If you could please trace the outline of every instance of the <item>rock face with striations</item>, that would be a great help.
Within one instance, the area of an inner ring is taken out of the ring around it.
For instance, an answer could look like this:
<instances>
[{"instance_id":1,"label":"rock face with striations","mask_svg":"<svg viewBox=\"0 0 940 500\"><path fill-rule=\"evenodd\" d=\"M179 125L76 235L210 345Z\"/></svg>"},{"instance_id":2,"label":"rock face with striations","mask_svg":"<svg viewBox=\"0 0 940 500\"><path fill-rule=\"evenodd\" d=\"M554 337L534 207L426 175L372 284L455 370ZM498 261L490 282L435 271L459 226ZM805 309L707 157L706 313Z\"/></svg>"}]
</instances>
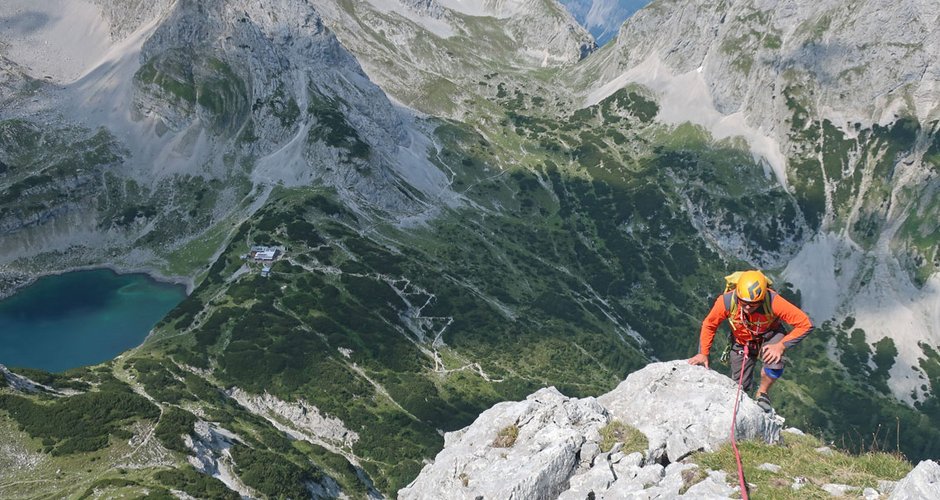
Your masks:
<instances>
[{"instance_id":1,"label":"rock face with striations","mask_svg":"<svg viewBox=\"0 0 940 500\"><path fill-rule=\"evenodd\" d=\"M432 464L426 466L414 482L399 492L400 498L584 498L593 493L596 498L620 498L643 490L655 496L677 497L684 484L682 472L697 466L675 462L695 450L712 450L728 438L737 386L731 380L712 371L675 361L652 364L632 374L614 390L598 398L568 398L553 388L541 389L523 401L500 403L485 412L467 428L445 435L445 446ZM745 398L740 404L737 434L738 439L760 439L771 443L778 440L783 420L763 412L751 399ZM649 438L649 449L644 453L623 454L616 446L609 452L600 452L601 429L615 419L637 427ZM684 493L689 497L728 496L735 491L725 483L723 473L713 473ZM514 427L518 434L511 446L499 447L498 434Z\"/></svg>"}]
</instances>

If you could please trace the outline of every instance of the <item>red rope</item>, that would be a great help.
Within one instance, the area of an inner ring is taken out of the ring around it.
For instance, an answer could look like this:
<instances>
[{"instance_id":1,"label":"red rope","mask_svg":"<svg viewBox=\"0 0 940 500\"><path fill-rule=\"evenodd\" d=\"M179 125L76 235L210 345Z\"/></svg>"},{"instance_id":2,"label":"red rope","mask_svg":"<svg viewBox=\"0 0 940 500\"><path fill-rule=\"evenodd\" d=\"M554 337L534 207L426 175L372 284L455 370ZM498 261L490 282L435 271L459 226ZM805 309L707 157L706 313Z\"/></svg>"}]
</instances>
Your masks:
<instances>
[{"instance_id":1,"label":"red rope","mask_svg":"<svg viewBox=\"0 0 940 500\"><path fill-rule=\"evenodd\" d=\"M742 500L748 500L748 492L747 485L745 480L741 457L736 444L735 431L736 418L741 397L741 391L743 384L743 376L749 355L748 344L744 344L744 355L741 367L738 386L732 419L731 430L731 443L735 455L738 471L738 475Z\"/></svg>"}]
</instances>

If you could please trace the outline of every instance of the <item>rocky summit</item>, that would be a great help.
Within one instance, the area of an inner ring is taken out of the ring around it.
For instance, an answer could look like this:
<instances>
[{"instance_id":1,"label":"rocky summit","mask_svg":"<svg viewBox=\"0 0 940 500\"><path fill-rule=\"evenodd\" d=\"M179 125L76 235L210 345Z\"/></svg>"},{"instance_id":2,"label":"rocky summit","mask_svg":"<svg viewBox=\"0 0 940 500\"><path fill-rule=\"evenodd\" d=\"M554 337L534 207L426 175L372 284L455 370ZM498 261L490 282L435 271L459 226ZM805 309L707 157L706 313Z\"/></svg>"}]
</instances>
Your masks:
<instances>
[{"instance_id":1,"label":"rocky summit","mask_svg":"<svg viewBox=\"0 0 940 500\"><path fill-rule=\"evenodd\" d=\"M402 499L444 498L588 498L622 498L631 495L668 498L677 496L684 485L689 499L705 496L729 496L735 491L726 484L724 473L712 472L692 489L683 483L684 471L697 466L680 462L692 451L712 451L728 440L737 387L728 377L679 361L652 364L631 374L615 389L599 397L568 398L554 388L543 388L520 402L503 402L482 413L469 427L445 435L445 445L432 464L425 466L416 480L398 493ZM746 396L740 403L736 437L774 443L780 441L783 418L765 412ZM647 449L628 453L616 446L603 451L602 429L618 420L638 428L648 439ZM501 446L499 433L515 428L518 434L513 443Z\"/></svg>"},{"instance_id":2,"label":"rocky summit","mask_svg":"<svg viewBox=\"0 0 940 500\"><path fill-rule=\"evenodd\" d=\"M468 427L446 434L444 448L431 463L425 466L415 481L399 491L399 499L537 499L710 498L740 498L740 488L728 485L737 481L724 471L706 470L685 459L695 452L713 452L729 441L735 399L739 393L735 382L719 373L679 361L653 363L633 373L613 390L599 397L575 398L565 396L553 387L540 389L522 401L500 403L485 411ZM782 443L784 419L774 412L765 412L746 394L739 403L735 432L736 441L757 441L774 445ZM888 494L891 499L935 498L940 492L940 465L926 460L898 483L883 482L881 492L870 489L876 499ZM633 426L645 435L645 447L628 449L624 442L609 443L606 430L620 422ZM826 491L846 485L827 484L822 486ZM779 470L779 466L764 464L763 469ZM842 489L840 495L852 491L851 487ZM803 434L791 428L791 435Z\"/></svg>"}]
</instances>

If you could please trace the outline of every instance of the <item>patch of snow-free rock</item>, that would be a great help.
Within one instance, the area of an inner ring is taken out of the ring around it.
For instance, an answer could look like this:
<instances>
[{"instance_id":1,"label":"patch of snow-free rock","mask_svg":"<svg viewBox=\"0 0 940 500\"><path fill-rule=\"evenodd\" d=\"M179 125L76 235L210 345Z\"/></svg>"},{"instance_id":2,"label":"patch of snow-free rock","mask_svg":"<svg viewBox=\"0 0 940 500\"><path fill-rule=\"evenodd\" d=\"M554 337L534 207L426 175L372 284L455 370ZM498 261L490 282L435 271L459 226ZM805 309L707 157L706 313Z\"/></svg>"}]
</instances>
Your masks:
<instances>
[{"instance_id":1,"label":"patch of snow-free rock","mask_svg":"<svg viewBox=\"0 0 940 500\"><path fill-rule=\"evenodd\" d=\"M357 433L346 428L344 424L340 419L324 415L314 406L306 401L300 400L292 403L284 401L270 394L252 395L239 388L235 387L225 392L231 397L254 413L267 419L280 429L296 439L305 439L320 443L325 442L330 448L339 447L350 448L359 438Z\"/></svg>"},{"instance_id":2,"label":"patch of snow-free rock","mask_svg":"<svg viewBox=\"0 0 940 500\"><path fill-rule=\"evenodd\" d=\"M921 462L904 478L899 481L894 487L888 500L909 500L932 499L940 498L940 464L932 460L926 460Z\"/></svg>"},{"instance_id":3,"label":"patch of snow-free rock","mask_svg":"<svg viewBox=\"0 0 940 500\"><path fill-rule=\"evenodd\" d=\"M890 372L889 385L895 397L910 404L923 394L921 387L926 382L921 373L914 369L925 354L919 345L922 341L932 346L940 344L940 276L934 275L919 289L913 285L896 259L885 249L877 248L866 253L844 236L831 233L822 233L805 245L784 270L783 277L801 291L803 307L817 325L831 319L855 318L853 328L861 328L865 333L867 343L873 344L889 336L899 352Z\"/></svg>"},{"instance_id":4,"label":"patch of snow-free rock","mask_svg":"<svg viewBox=\"0 0 940 500\"><path fill-rule=\"evenodd\" d=\"M777 140L756 127L748 123L746 114L741 111L725 115L717 109L707 84L700 70L676 74L655 53L641 63L628 69L588 95L583 104L589 106L596 104L620 89L632 83L643 85L656 93L660 110L656 118L663 123L678 125L686 122L702 126L717 140L739 137L745 141L756 158L764 160L781 186L787 187L786 159Z\"/></svg>"},{"instance_id":5,"label":"patch of snow-free rock","mask_svg":"<svg viewBox=\"0 0 940 500\"><path fill-rule=\"evenodd\" d=\"M73 81L97 65L111 47L109 27L98 7L87 0L4 0L0 5L0 53L15 62L34 78L64 83Z\"/></svg>"},{"instance_id":6,"label":"patch of snow-free rock","mask_svg":"<svg viewBox=\"0 0 940 500\"><path fill-rule=\"evenodd\" d=\"M9 387L17 391L31 393L45 392L46 393L59 395L61 393L53 388L39 383L21 375L9 371L4 365L0 364L0 378L4 379Z\"/></svg>"},{"instance_id":7,"label":"patch of snow-free rock","mask_svg":"<svg viewBox=\"0 0 940 500\"><path fill-rule=\"evenodd\" d=\"M230 489L237 492L244 497L250 497L251 493L247 486L243 484L234 472L234 468L229 450L238 439L237 435L228 430L211 423L199 420L194 425L193 434L184 436L184 443L194 453L186 458L190 464L199 471L220 480Z\"/></svg>"}]
</instances>

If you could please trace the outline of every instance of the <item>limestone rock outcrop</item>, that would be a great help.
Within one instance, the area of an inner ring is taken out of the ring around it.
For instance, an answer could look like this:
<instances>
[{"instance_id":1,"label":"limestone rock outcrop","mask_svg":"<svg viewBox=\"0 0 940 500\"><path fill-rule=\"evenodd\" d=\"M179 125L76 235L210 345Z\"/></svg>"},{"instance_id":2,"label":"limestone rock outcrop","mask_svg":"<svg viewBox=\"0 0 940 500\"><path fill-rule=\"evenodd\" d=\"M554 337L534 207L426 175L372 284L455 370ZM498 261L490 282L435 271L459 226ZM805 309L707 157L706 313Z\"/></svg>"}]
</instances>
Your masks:
<instances>
[{"instance_id":1,"label":"limestone rock outcrop","mask_svg":"<svg viewBox=\"0 0 940 500\"><path fill-rule=\"evenodd\" d=\"M675 463L696 450L712 451L728 440L736 390L736 385L728 378L715 371L685 365L684 360L670 363L656 363L630 375L614 390L597 398L608 410L612 419L618 419L641 430L650 439L650 453L657 459L664 455L666 461ZM769 417L751 398L744 398L739 405L736 435L737 439L761 439L768 442L778 442L783 421Z\"/></svg>"},{"instance_id":2,"label":"limestone rock outcrop","mask_svg":"<svg viewBox=\"0 0 940 500\"><path fill-rule=\"evenodd\" d=\"M907 476L897 483L889 496L889 500L911 500L931 498L936 498L940 497L940 464L931 460L926 460L919 463Z\"/></svg>"},{"instance_id":3,"label":"limestone rock outcrop","mask_svg":"<svg viewBox=\"0 0 940 500\"><path fill-rule=\"evenodd\" d=\"M694 451L713 451L730 439L730 425L737 389L735 382L713 371L678 361L654 363L629 375L617 388L599 397L575 398L565 396L553 387L540 389L522 401L500 403L480 415L469 427L446 434L444 448L409 486L397 492L400 499L502 499L509 498L579 500L586 499L661 498L716 499L739 498L739 489L724 472L700 470L698 465L681 460ZM929 460L922 462L901 481L865 491L877 495L889 493L892 500L940 498L940 465ZM765 413L747 395L740 400L736 427L736 439L780 442L783 419L774 413ZM623 449L623 443L604 443L604 428L616 420L638 428L648 439L648 447L640 452ZM834 491L840 487L859 489L843 485L825 485Z\"/></svg>"},{"instance_id":4,"label":"limestone rock outcrop","mask_svg":"<svg viewBox=\"0 0 940 500\"><path fill-rule=\"evenodd\" d=\"M623 498L644 490L652 496L680 497L680 491L689 498L727 497L734 493L721 473L706 473L706 479L690 486L685 479L696 465L676 461L696 450L712 450L728 439L736 389L734 382L712 371L688 365L683 361L654 363L634 373L611 392L596 398L569 398L553 388L542 389L520 402L501 402L485 412L469 427L445 435L445 446L433 463L426 466L415 481L398 493L401 499L440 498L584 498L593 493L595 498ZM737 438L779 441L782 419L764 412L746 396L740 404ZM625 453L618 444L603 452L601 430L615 419L639 428L648 438L650 446L643 452Z\"/></svg>"}]
</instances>

